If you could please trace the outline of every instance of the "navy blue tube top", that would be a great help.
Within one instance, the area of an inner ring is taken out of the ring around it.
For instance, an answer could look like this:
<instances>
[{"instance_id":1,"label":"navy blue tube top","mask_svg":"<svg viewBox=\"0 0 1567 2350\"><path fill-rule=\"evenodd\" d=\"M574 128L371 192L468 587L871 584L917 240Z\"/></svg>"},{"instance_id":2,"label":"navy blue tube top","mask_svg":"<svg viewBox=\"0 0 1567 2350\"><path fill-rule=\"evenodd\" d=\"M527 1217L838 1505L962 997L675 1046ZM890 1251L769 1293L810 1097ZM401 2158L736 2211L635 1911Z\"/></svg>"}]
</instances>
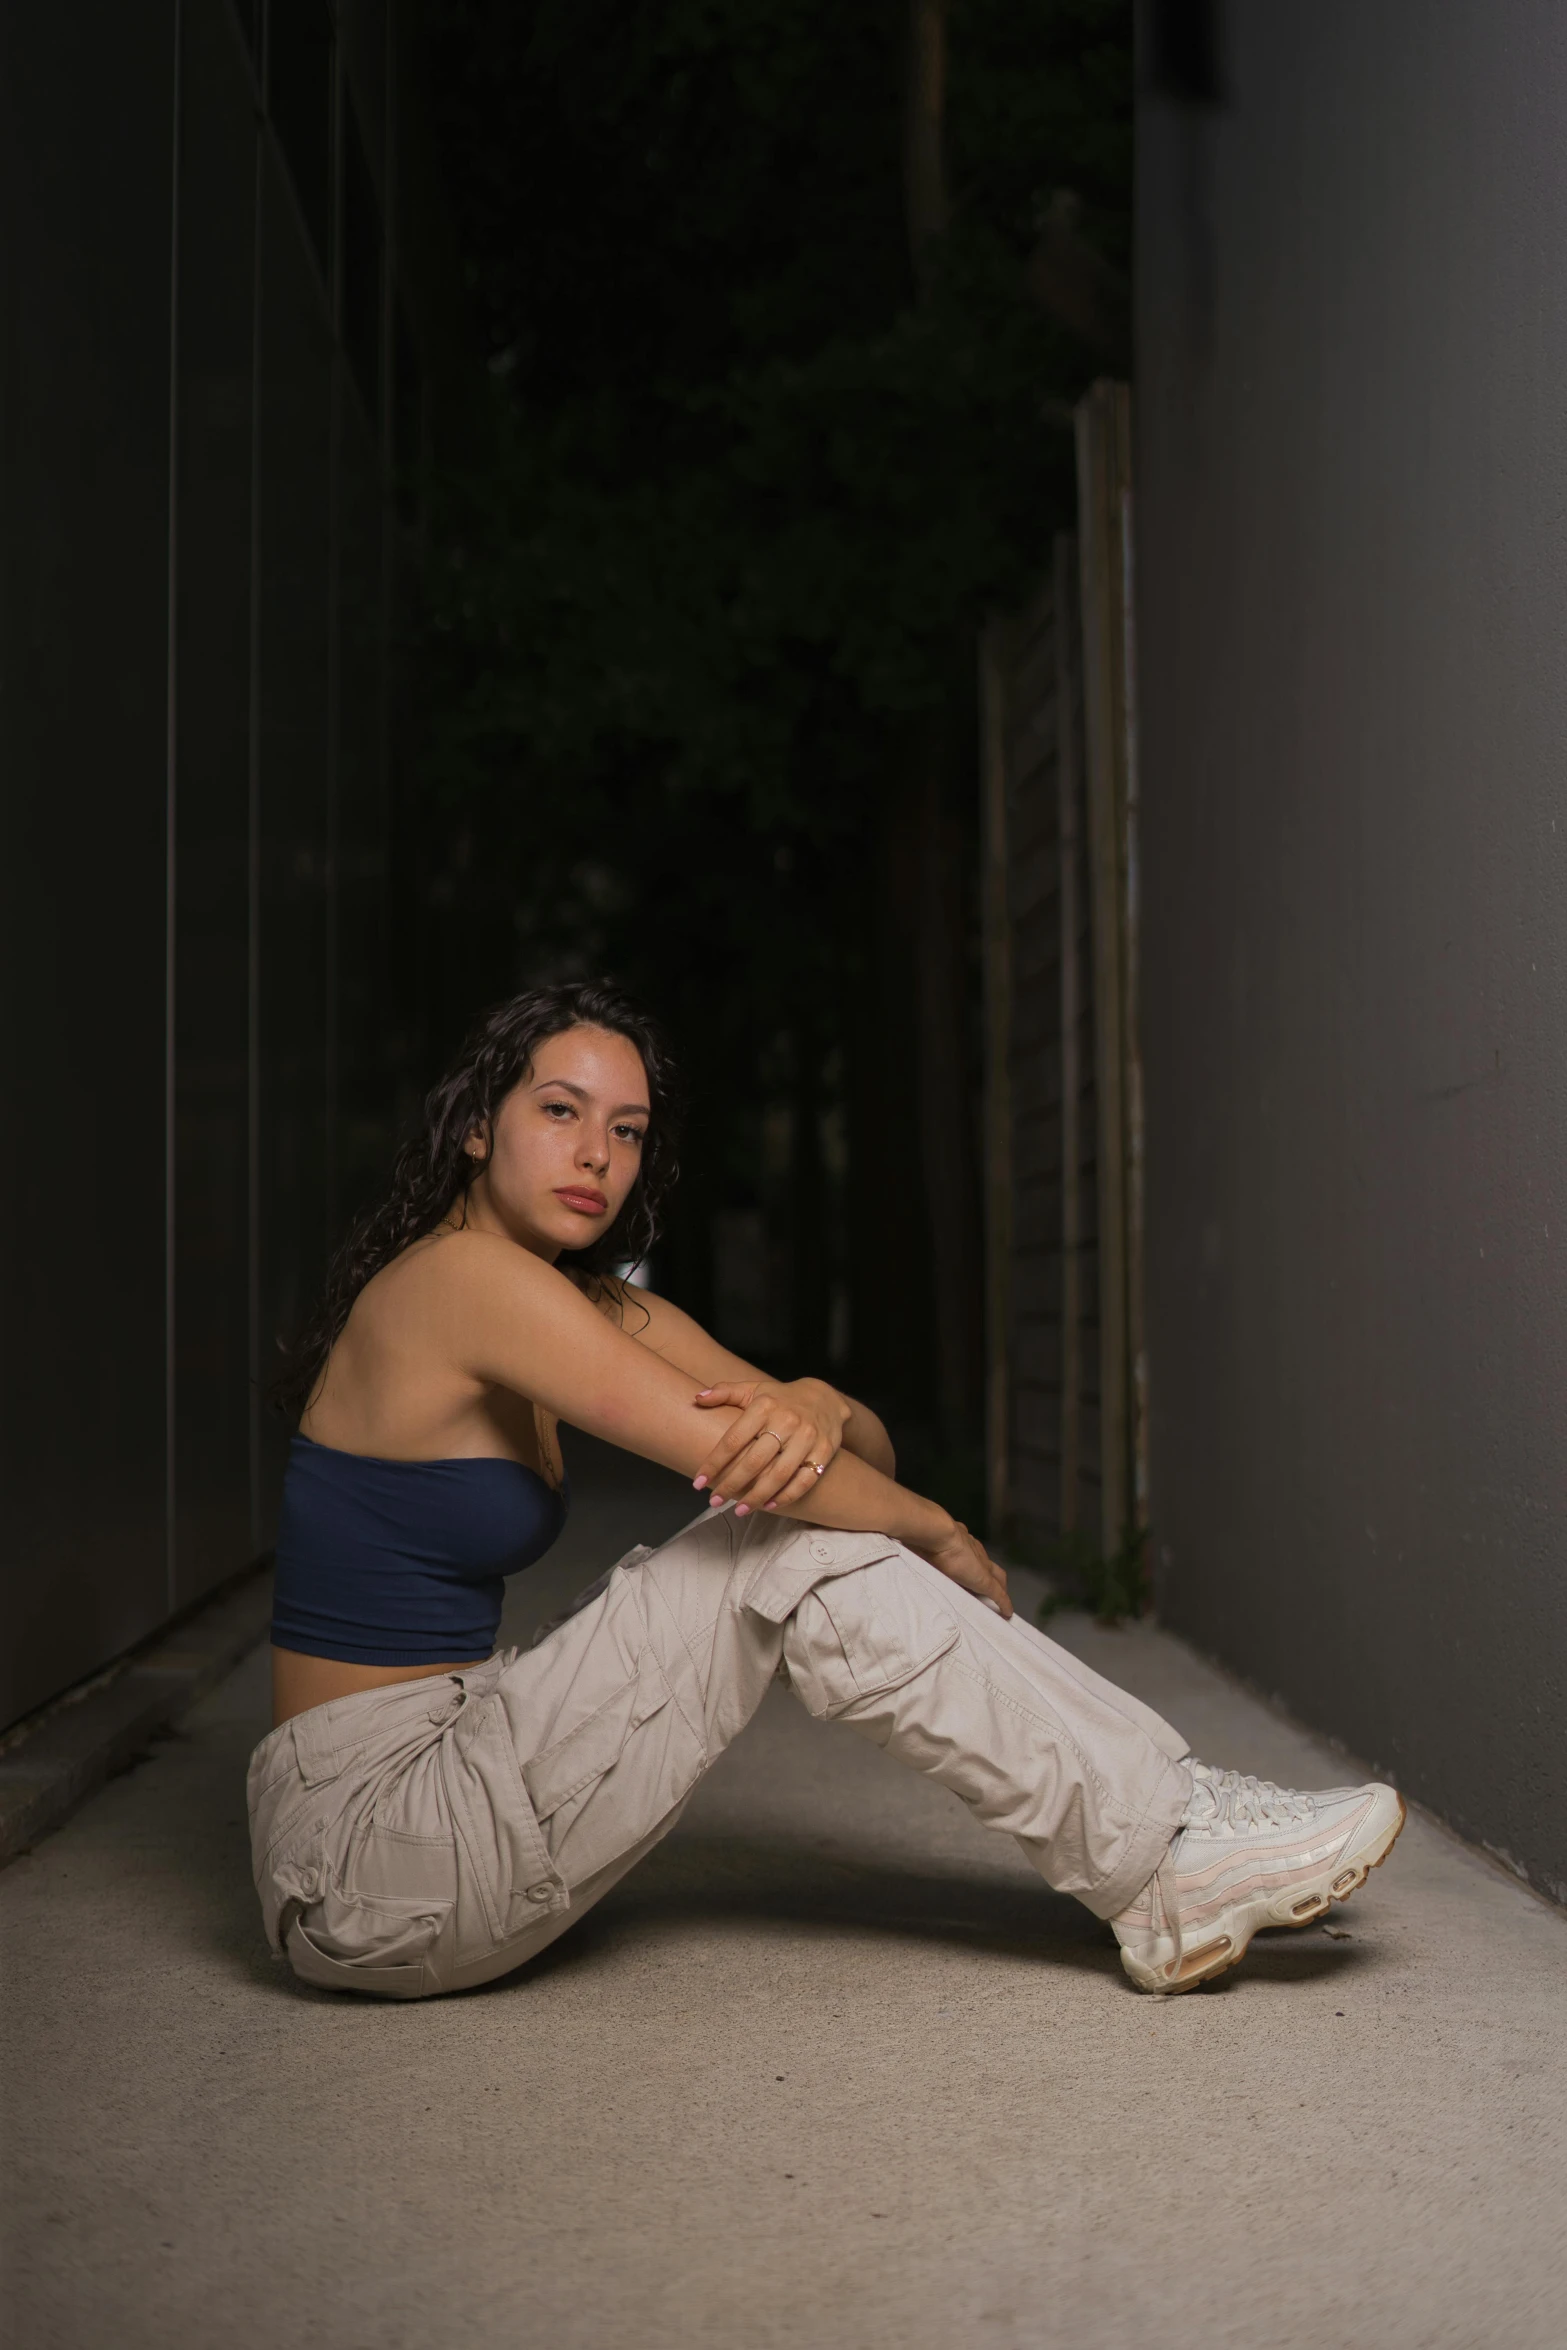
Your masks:
<instances>
[{"instance_id":1,"label":"navy blue tube top","mask_svg":"<svg viewBox=\"0 0 1567 2350\"><path fill-rule=\"evenodd\" d=\"M564 1528L569 1496L520 1463L491 1457L398 1462L336 1451L296 1435L291 1446L279 1519L272 1640L279 1648L336 1660L378 1666L474 1662L491 1655L501 1615L504 1577L539 1560Z\"/></svg>"}]
</instances>

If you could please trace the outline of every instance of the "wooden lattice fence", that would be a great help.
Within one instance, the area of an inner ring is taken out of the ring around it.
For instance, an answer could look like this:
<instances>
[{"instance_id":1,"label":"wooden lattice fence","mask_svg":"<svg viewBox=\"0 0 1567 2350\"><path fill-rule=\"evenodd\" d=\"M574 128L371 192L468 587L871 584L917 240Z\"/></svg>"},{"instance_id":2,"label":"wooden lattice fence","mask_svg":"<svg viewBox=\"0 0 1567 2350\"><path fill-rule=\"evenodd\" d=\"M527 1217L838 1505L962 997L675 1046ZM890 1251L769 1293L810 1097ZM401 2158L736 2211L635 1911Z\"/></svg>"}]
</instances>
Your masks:
<instances>
[{"instance_id":1,"label":"wooden lattice fence","mask_svg":"<svg viewBox=\"0 0 1567 2350\"><path fill-rule=\"evenodd\" d=\"M1022 1555L1044 1555L1072 1536L1107 1558L1126 1553L1146 1522L1146 1375L1142 1323L1142 1102L1136 1035L1137 821L1129 399L1124 385L1099 384L1078 410L1079 535L1057 538L1048 575L1024 612L992 623L982 641L987 1077L987 1462L992 1527Z\"/></svg>"}]
</instances>

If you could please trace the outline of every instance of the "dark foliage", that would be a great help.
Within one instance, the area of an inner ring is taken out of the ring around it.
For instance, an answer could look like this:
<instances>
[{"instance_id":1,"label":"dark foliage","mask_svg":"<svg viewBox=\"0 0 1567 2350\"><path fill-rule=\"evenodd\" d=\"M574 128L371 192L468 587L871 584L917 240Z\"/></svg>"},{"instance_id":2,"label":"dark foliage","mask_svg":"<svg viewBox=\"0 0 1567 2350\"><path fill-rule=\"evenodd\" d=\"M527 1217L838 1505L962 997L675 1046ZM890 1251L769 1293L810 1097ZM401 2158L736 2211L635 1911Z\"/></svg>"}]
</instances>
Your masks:
<instances>
[{"instance_id":1,"label":"dark foliage","mask_svg":"<svg viewBox=\"0 0 1567 2350\"><path fill-rule=\"evenodd\" d=\"M429 877L430 961L451 991L433 1021L449 1032L470 994L526 975L612 967L661 1006L690 1061L696 1099L689 1189L672 1267L688 1303L707 1311L705 1217L719 1200L756 1200L794 1232L795 1352L821 1342L825 1294L805 1278L801 1250L842 1260L841 1144L833 1127L859 1001L881 989L888 1021L908 1020L907 990L877 969L878 831L933 741L961 816L971 803L974 631L1026 591L1071 503L1071 444L1062 416L1096 361L1029 296L1026 266L1052 193L1070 185L1108 262L1126 260L1130 150L1129 11L1124 0L954 0L948 109L952 225L928 282L916 288L907 251L902 170L906 6L762 0L435 0L431 67L442 151L494 379L497 430L482 467L448 469L435 506L427 636L426 829L443 844ZM781 1119L811 1167L768 1175L768 1135Z\"/></svg>"}]
</instances>

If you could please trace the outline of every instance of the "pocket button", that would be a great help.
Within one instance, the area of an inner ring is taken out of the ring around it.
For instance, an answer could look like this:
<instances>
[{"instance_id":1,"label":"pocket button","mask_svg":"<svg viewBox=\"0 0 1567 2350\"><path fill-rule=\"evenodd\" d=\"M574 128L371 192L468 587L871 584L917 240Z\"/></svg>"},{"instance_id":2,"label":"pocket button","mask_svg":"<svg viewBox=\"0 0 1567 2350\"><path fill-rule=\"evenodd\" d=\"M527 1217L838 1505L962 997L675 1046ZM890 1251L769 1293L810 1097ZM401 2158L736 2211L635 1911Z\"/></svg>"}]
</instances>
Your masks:
<instances>
[{"instance_id":1,"label":"pocket button","mask_svg":"<svg viewBox=\"0 0 1567 2350\"><path fill-rule=\"evenodd\" d=\"M830 1563L833 1554L831 1544L817 1537L810 1542L809 1549L813 1558L822 1563Z\"/></svg>"},{"instance_id":2,"label":"pocket button","mask_svg":"<svg viewBox=\"0 0 1567 2350\"><path fill-rule=\"evenodd\" d=\"M548 1883L540 1883L529 1887L527 1891L527 1898L531 1901L538 1903L546 1902L550 1898L551 1888Z\"/></svg>"}]
</instances>

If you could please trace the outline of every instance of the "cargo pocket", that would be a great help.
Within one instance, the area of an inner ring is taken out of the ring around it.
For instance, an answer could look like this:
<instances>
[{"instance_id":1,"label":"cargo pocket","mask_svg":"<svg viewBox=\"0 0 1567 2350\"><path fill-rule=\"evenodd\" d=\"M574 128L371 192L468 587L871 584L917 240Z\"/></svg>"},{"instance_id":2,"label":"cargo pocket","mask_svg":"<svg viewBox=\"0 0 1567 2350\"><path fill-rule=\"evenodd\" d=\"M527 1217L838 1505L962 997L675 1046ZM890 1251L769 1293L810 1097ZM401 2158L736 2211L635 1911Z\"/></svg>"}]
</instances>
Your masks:
<instances>
[{"instance_id":1,"label":"cargo pocket","mask_svg":"<svg viewBox=\"0 0 1567 2350\"><path fill-rule=\"evenodd\" d=\"M802 1528L796 1538L766 1553L740 1595L741 1606L775 1624L783 1624L812 1590L828 1581L896 1556L898 1547L892 1538L882 1534Z\"/></svg>"},{"instance_id":2,"label":"cargo pocket","mask_svg":"<svg viewBox=\"0 0 1567 2350\"><path fill-rule=\"evenodd\" d=\"M584 1885L673 1822L704 1769L707 1757L703 1739L675 1699L656 1656L645 1650L637 1670L567 1734L522 1762L523 1773L555 1863L572 1889Z\"/></svg>"},{"instance_id":3,"label":"cargo pocket","mask_svg":"<svg viewBox=\"0 0 1567 2350\"><path fill-rule=\"evenodd\" d=\"M404 1966L421 1961L442 1929L452 1905L451 1897L436 1898L424 1893L374 1895L356 1890L348 1891L328 1878L316 1903L301 1913L297 1923L314 1948L344 1966Z\"/></svg>"},{"instance_id":4,"label":"cargo pocket","mask_svg":"<svg viewBox=\"0 0 1567 2350\"><path fill-rule=\"evenodd\" d=\"M443 1782L457 1828L460 1888L466 1887L464 1907L476 1899L493 1948L511 1939L526 1920L564 1910L569 1898L562 1878L551 1859L518 1762L507 1710L492 1690L468 1702L440 1751ZM459 1926L459 1964L482 1955L472 1923Z\"/></svg>"},{"instance_id":5,"label":"cargo pocket","mask_svg":"<svg viewBox=\"0 0 1567 2350\"><path fill-rule=\"evenodd\" d=\"M632 1733L671 1703L669 1684L651 1657L645 1657L639 1670L614 1690L594 1712L557 1742L522 1763L522 1776L540 1825L551 1822L562 1809L603 1777L619 1760Z\"/></svg>"},{"instance_id":6,"label":"cargo pocket","mask_svg":"<svg viewBox=\"0 0 1567 2350\"><path fill-rule=\"evenodd\" d=\"M418 1894L399 1896L349 1893L328 1877L314 1902L298 1911L286 1927L285 1946L294 1971L305 1980L324 1987L391 1997L419 1997L432 1987L425 1961L450 1916L452 1902Z\"/></svg>"},{"instance_id":7,"label":"cargo pocket","mask_svg":"<svg viewBox=\"0 0 1567 2350\"><path fill-rule=\"evenodd\" d=\"M875 1557L853 1572L840 1569L814 1586L800 1602L786 1636L785 1654L791 1685L807 1710L817 1717L831 1716L897 1689L934 1664L959 1641L961 1628L956 1615L917 1573L911 1572L895 1554Z\"/></svg>"},{"instance_id":8,"label":"cargo pocket","mask_svg":"<svg viewBox=\"0 0 1567 2350\"><path fill-rule=\"evenodd\" d=\"M371 1800L327 1826L316 1866L304 1869L287 1945L296 1970L311 1980L411 1997L425 1989L424 1964L451 1919L458 1891L457 1842L443 1801L435 1753L416 1752L374 1791ZM390 1985L370 1979L390 1972L399 1978Z\"/></svg>"},{"instance_id":9,"label":"cargo pocket","mask_svg":"<svg viewBox=\"0 0 1567 2350\"><path fill-rule=\"evenodd\" d=\"M344 1883L345 1897L370 1903L418 1903L443 1912L452 1906L458 1889L455 1838L450 1834L440 1837L402 1833L373 1822L366 1834L354 1845Z\"/></svg>"}]
</instances>

